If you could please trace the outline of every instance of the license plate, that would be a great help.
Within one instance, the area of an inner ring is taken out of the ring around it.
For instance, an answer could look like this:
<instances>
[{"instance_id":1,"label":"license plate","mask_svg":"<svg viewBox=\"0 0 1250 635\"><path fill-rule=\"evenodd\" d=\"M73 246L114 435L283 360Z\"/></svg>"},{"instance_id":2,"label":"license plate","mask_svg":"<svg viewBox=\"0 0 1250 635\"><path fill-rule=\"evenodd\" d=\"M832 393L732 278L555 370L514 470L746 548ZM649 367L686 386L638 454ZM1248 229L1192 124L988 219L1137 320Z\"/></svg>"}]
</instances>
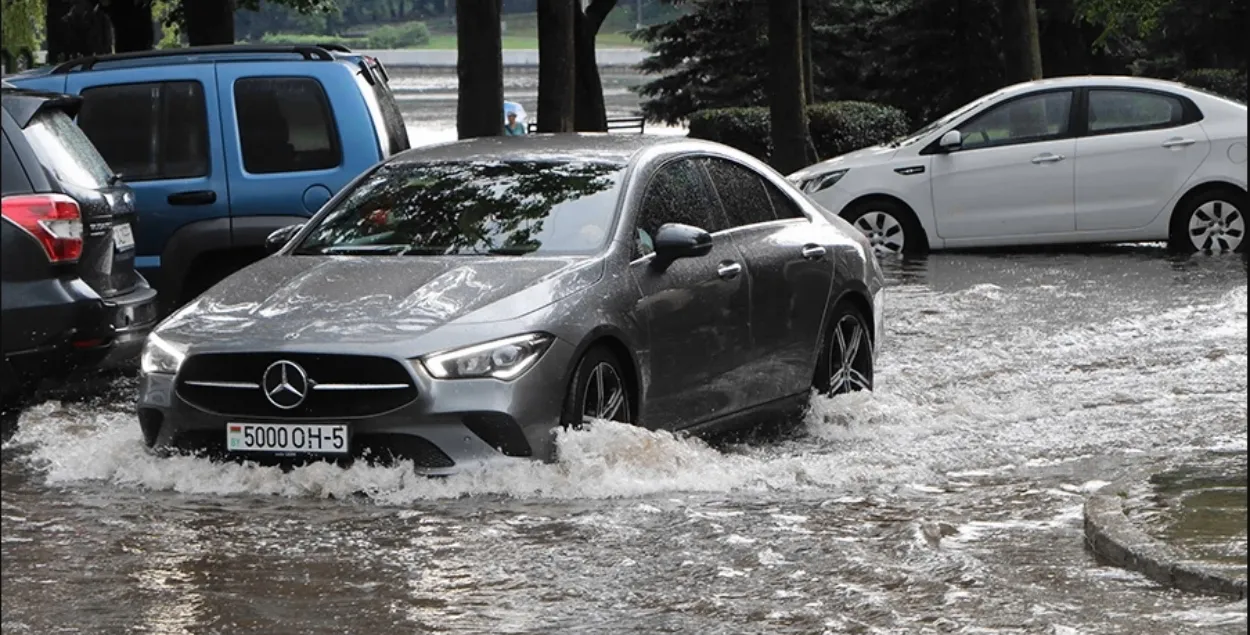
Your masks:
<instances>
[{"instance_id":1,"label":"license plate","mask_svg":"<svg viewBox=\"0 0 1250 635\"><path fill-rule=\"evenodd\" d=\"M348 430L345 424L279 424L229 423L227 427L226 444L228 450L279 453L341 454L348 452Z\"/></svg>"},{"instance_id":2,"label":"license plate","mask_svg":"<svg viewBox=\"0 0 1250 635\"><path fill-rule=\"evenodd\" d=\"M134 248L134 240L132 228L128 223L115 225L113 229L113 239L115 247L117 251L126 251Z\"/></svg>"}]
</instances>

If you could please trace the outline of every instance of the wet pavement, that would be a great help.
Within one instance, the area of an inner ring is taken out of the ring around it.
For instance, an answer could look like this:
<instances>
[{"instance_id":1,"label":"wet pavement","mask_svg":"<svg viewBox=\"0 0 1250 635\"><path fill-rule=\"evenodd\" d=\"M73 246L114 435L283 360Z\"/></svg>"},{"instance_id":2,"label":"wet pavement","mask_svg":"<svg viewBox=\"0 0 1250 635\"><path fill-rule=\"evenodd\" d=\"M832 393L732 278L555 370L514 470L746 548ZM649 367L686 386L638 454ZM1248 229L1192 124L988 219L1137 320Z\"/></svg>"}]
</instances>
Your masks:
<instances>
[{"instance_id":1,"label":"wet pavement","mask_svg":"<svg viewBox=\"0 0 1250 635\"><path fill-rule=\"evenodd\" d=\"M1170 258L1159 247L1147 246L988 255L952 253L904 263L888 261L887 339L878 362L877 392L816 400L804 426L795 435L715 445L609 424L561 437L560 464L521 466L442 479L420 479L404 468L310 466L292 471L148 455L131 411L133 380L118 379L102 397L74 402L46 402L25 411L4 446L2 473L3 632L302 633L445 632L536 633L1245 633L1248 604L1164 589L1142 576L1096 563L1083 547L1082 506L1087 492L1139 469L1165 470L1198 451L1247 452L1247 264L1241 256Z\"/></svg>"}]
</instances>

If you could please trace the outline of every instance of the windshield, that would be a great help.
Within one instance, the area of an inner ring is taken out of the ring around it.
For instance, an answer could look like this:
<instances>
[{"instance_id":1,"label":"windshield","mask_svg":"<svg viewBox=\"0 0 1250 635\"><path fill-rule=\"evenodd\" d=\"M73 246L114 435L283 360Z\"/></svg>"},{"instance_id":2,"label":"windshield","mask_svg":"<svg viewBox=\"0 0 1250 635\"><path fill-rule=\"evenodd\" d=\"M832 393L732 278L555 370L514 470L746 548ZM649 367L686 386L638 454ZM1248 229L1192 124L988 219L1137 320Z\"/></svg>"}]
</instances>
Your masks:
<instances>
[{"instance_id":1,"label":"windshield","mask_svg":"<svg viewBox=\"0 0 1250 635\"><path fill-rule=\"evenodd\" d=\"M973 101L932 122L909 135L897 138L890 142L890 146L906 146L917 142L934 131L947 125L998 96L1003 91L997 91Z\"/></svg>"},{"instance_id":2,"label":"windshield","mask_svg":"<svg viewBox=\"0 0 1250 635\"><path fill-rule=\"evenodd\" d=\"M619 164L565 161L468 161L462 162L385 164L364 179L312 229L294 254L375 254L456 255L589 254L598 252L611 236L617 200L625 166Z\"/></svg>"}]
</instances>

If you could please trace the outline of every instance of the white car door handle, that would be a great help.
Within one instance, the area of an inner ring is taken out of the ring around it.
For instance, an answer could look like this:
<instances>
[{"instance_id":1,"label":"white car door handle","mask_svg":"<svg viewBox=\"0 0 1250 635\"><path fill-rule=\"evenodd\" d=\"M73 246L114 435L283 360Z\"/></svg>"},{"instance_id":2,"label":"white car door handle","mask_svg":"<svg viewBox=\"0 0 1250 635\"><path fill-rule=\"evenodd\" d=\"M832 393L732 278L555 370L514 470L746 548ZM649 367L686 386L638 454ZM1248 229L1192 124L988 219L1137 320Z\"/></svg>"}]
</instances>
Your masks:
<instances>
[{"instance_id":1,"label":"white car door handle","mask_svg":"<svg viewBox=\"0 0 1250 635\"><path fill-rule=\"evenodd\" d=\"M1052 163L1064 160L1066 158L1062 155L1047 153L1035 157L1030 161L1034 164L1039 164Z\"/></svg>"},{"instance_id":2,"label":"white car door handle","mask_svg":"<svg viewBox=\"0 0 1250 635\"><path fill-rule=\"evenodd\" d=\"M811 260L818 260L826 254L826 250L823 246L815 245L808 245L803 248L801 252L803 258Z\"/></svg>"},{"instance_id":3,"label":"white car door handle","mask_svg":"<svg viewBox=\"0 0 1250 635\"><path fill-rule=\"evenodd\" d=\"M1189 139L1176 137L1167 140L1161 144L1163 148L1182 147L1192 145L1197 142L1193 139Z\"/></svg>"},{"instance_id":4,"label":"white car door handle","mask_svg":"<svg viewBox=\"0 0 1250 635\"><path fill-rule=\"evenodd\" d=\"M718 276L724 279L731 279L736 277L742 272L742 267L740 263L724 262L719 265L717 269Z\"/></svg>"}]
</instances>

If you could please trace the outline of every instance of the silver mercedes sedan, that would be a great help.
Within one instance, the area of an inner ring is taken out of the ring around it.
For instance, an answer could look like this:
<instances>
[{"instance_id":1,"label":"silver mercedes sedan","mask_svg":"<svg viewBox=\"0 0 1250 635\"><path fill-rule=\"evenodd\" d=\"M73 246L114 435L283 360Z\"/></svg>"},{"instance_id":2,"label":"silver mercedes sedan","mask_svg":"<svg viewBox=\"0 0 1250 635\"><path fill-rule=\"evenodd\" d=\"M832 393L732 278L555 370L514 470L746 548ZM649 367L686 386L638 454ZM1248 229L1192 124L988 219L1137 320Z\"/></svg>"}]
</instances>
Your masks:
<instances>
[{"instance_id":1,"label":"silver mercedes sedan","mask_svg":"<svg viewBox=\"0 0 1250 635\"><path fill-rule=\"evenodd\" d=\"M279 464L315 459L389 461L410 459L421 473L444 474L498 460L555 459L557 430L608 420L696 435L794 419L814 390L829 394L870 389L882 332L883 279L868 241L844 221L821 209L765 164L723 145L680 138L614 135L537 135L457 142L400 153L359 176L304 225L288 227L271 236L274 254L228 277L155 328L142 353L138 416L146 444L155 449Z\"/></svg>"}]
</instances>

